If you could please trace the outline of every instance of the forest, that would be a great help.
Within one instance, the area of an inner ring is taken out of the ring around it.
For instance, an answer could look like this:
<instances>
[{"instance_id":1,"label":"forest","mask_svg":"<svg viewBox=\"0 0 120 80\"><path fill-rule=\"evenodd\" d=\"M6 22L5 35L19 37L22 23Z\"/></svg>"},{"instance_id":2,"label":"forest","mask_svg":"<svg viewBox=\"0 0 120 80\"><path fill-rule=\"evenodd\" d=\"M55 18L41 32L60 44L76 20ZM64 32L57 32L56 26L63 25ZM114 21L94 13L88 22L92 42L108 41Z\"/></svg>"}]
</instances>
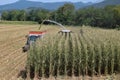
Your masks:
<instances>
[{"instance_id":1,"label":"forest","mask_svg":"<svg viewBox=\"0 0 120 80\"><path fill-rule=\"evenodd\" d=\"M84 25L88 26L104 28L109 29L113 29L118 28L116 29L120 28L120 22L119 24L120 18L120 5L114 6L116 5L110 5L103 8L88 7L80 9L78 9L76 10L73 4L67 3L57 9L52 11L40 8L29 8L25 10L10 10L2 11L1 18L4 21L31 21L35 21L39 23L41 23L44 19L48 19L56 21L64 25L72 25L79 26Z\"/></svg>"}]
</instances>

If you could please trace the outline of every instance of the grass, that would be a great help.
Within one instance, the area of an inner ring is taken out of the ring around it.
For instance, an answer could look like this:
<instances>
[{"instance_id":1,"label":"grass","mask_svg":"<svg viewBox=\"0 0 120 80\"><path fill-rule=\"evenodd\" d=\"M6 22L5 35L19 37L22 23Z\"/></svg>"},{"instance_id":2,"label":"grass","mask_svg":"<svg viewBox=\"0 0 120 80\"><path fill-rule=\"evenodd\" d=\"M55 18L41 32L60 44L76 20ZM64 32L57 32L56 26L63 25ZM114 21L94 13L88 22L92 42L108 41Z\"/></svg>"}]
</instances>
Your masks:
<instances>
[{"instance_id":1,"label":"grass","mask_svg":"<svg viewBox=\"0 0 120 80\"><path fill-rule=\"evenodd\" d=\"M37 22L29 21L0 21L0 24L12 24L16 25L17 24L26 25L31 24L29 25L39 24Z\"/></svg>"}]
</instances>

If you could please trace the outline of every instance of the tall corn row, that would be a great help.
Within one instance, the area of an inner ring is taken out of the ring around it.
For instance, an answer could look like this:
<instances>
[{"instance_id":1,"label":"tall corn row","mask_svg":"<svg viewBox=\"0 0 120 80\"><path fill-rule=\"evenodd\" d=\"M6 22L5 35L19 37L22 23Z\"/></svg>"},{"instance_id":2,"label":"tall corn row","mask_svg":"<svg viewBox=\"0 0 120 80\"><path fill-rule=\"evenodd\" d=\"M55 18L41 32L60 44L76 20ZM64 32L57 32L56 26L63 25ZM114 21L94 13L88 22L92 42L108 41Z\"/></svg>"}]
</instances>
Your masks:
<instances>
[{"instance_id":1,"label":"tall corn row","mask_svg":"<svg viewBox=\"0 0 120 80\"><path fill-rule=\"evenodd\" d=\"M78 64L77 62L78 66L77 65L78 68L78 76L82 75L82 66L81 68L82 59L81 54L82 54L81 50L82 51L80 40L80 38L77 34L76 38L77 36L77 42L75 42L79 45L77 45L78 49L78 56L77 54Z\"/></svg>"},{"instance_id":2,"label":"tall corn row","mask_svg":"<svg viewBox=\"0 0 120 80\"><path fill-rule=\"evenodd\" d=\"M99 56L96 56L96 58L97 60L96 60L96 63L97 64L96 67L97 67L97 71L99 76L101 75L101 67L102 67L102 51L101 51L101 45L99 43L96 48L97 48L97 52L95 54ZM98 67L97 66L98 66Z\"/></svg>"},{"instance_id":3,"label":"tall corn row","mask_svg":"<svg viewBox=\"0 0 120 80\"><path fill-rule=\"evenodd\" d=\"M120 45L116 45L118 46L115 46L115 52L114 50L115 54L115 68L113 69L117 69L114 71L119 72L120 72Z\"/></svg>"},{"instance_id":4,"label":"tall corn row","mask_svg":"<svg viewBox=\"0 0 120 80\"><path fill-rule=\"evenodd\" d=\"M58 67L57 74L58 78L62 73L63 75L63 67L62 69L63 63L63 58L62 60L63 56L64 42L65 44L64 38L66 37L62 36L59 44L58 43L59 47L58 57L59 55L58 60Z\"/></svg>"},{"instance_id":5,"label":"tall corn row","mask_svg":"<svg viewBox=\"0 0 120 80\"><path fill-rule=\"evenodd\" d=\"M88 70L89 74L93 76L94 75L96 71L95 70L96 64L95 66L96 58L95 60L96 55L95 54L95 49L96 51L95 46L96 46L94 41L90 39L90 38L86 35L85 34L81 36L85 42L83 42L87 44L87 52L88 56L87 54L88 58Z\"/></svg>"},{"instance_id":6,"label":"tall corn row","mask_svg":"<svg viewBox=\"0 0 120 80\"><path fill-rule=\"evenodd\" d=\"M80 35L81 34L77 34L73 33L75 34L64 34L55 36L50 38L51 37L47 37L38 41L36 45L32 47L31 48L28 54L27 69L28 67L29 77L32 72L34 76L32 77L40 77L63 76L64 74L64 77L71 76L90 75L94 76L95 75L99 75L103 74L107 75L108 74L112 74L116 72L120 72L120 44L117 44L117 42L110 41L108 37L108 40L106 37L106 41L104 40L99 41L95 39L90 38L84 34Z\"/></svg>"},{"instance_id":7,"label":"tall corn row","mask_svg":"<svg viewBox=\"0 0 120 80\"><path fill-rule=\"evenodd\" d=\"M68 44L69 48L69 52L70 50L69 54L71 57L71 75L74 76L74 69L75 61L74 63L75 55L75 48L74 50L75 46L74 43L75 45L74 40L74 36L76 35L72 35L71 37L70 35L69 42L69 46Z\"/></svg>"},{"instance_id":8,"label":"tall corn row","mask_svg":"<svg viewBox=\"0 0 120 80\"><path fill-rule=\"evenodd\" d=\"M77 36L77 34L75 34L74 37L73 41L74 39L74 44L73 42L74 46L74 76L80 76L81 72L81 46L79 40Z\"/></svg>"},{"instance_id":9,"label":"tall corn row","mask_svg":"<svg viewBox=\"0 0 120 80\"><path fill-rule=\"evenodd\" d=\"M88 75L88 54L87 45L84 41L83 37L81 36L79 36L81 45L81 54L82 52L81 56L82 60L82 65L81 63L82 67L82 74L84 75Z\"/></svg>"},{"instance_id":10,"label":"tall corn row","mask_svg":"<svg viewBox=\"0 0 120 80\"><path fill-rule=\"evenodd\" d=\"M114 44L112 43L110 43L110 61L111 59L110 64L111 69L110 70L110 74L113 74L114 72L114 64L115 66L114 61L115 57L114 56L115 52L114 51Z\"/></svg>"},{"instance_id":11,"label":"tall corn row","mask_svg":"<svg viewBox=\"0 0 120 80\"><path fill-rule=\"evenodd\" d=\"M69 72L67 71L67 66L68 66L68 54L69 54L68 40L69 40L69 37L67 33L65 33L65 39L64 40L65 40L65 45L64 45L64 48L65 50L64 50L65 52L63 54L64 54L64 58L65 58L65 64L64 64L65 66L64 66L64 74L65 74L65 78L67 78L67 73ZM66 39L66 40L65 39Z\"/></svg>"},{"instance_id":12,"label":"tall corn row","mask_svg":"<svg viewBox=\"0 0 120 80\"><path fill-rule=\"evenodd\" d=\"M53 46L53 50L51 51L55 51L49 54L52 54L53 57L52 62L55 63L51 65L55 65L53 67L53 75L56 76L57 76L58 70L58 63L59 59L58 61L59 55L58 56L59 50L59 45L58 45L60 41L61 36L58 35L58 37L54 38L53 42L54 40L53 44L54 42Z\"/></svg>"}]
</instances>

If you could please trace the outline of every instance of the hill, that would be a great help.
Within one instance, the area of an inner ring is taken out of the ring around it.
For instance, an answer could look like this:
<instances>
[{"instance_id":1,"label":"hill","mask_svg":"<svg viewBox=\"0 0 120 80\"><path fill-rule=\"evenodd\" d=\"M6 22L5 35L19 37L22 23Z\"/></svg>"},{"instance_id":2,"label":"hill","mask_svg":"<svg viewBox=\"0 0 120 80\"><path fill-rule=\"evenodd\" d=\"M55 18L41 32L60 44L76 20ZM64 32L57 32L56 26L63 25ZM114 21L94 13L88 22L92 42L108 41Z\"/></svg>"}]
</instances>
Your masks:
<instances>
[{"instance_id":1,"label":"hill","mask_svg":"<svg viewBox=\"0 0 120 80\"><path fill-rule=\"evenodd\" d=\"M72 3L75 7L77 9L90 5L94 4L90 2L86 3L78 2L74 3L70 2L60 2L46 3L32 1L22 0L20 0L14 3L3 5L0 6L0 10L4 10L17 9L26 9L30 7L34 7L47 9L50 10L55 10L59 8L61 6L62 6L66 3Z\"/></svg>"},{"instance_id":2,"label":"hill","mask_svg":"<svg viewBox=\"0 0 120 80\"><path fill-rule=\"evenodd\" d=\"M49 3L51 2L47 3L49 2L46 3L33 1L21 0L18 1L14 3L4 5L0 5L0 11L4 10L19 9L26 9L31 7L38 8L42 8L50 10L55 10L59 8L59 7L64 5L66 3L72 3L75 7L76 9L88 7L92 7L91 6L100 8L103 7L107 6L108 5L119 5L120 4L120 0L105 0L101 2L97 3L87 2L89 3L77 2L74 3L70 2L53 2Z\"/></svg>"},{"instance_id":3,"label":"hill","mask_svg":"<svg viewBox=\"0 0 120 80\"><path fill-rule=\"evenodd\" d=\"M94 6L92 7L98 7L99 8L104 7L108 5L120 5L120 0L105 0L99 3L97 3L86 7Z\"/></svg>"}]
</instances>

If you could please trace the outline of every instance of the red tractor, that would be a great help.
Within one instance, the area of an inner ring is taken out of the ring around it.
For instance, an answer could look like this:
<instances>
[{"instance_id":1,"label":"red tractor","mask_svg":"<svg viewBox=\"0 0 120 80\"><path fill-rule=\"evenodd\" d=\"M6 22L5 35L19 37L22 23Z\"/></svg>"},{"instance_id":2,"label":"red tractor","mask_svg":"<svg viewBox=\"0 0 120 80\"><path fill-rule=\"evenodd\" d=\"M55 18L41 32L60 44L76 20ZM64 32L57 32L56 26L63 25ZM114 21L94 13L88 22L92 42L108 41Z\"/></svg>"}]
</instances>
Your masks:
<instances>
[{"instance_id":1,"label":"red tractor","mask_svg":"<svg viewBox=\"0 0 120 80\"><path fill-rule=\"evenodd\" d=\"M42 31L31 31L30 30L29 35L26 36L27 40L27 41L24 47L23 48L23 52L25 52L29 50L31 45L35 43L37 39L39 39L43 37L43 35L47 32L45 31L40 32Z\"/></svg>"}]
</instances>

